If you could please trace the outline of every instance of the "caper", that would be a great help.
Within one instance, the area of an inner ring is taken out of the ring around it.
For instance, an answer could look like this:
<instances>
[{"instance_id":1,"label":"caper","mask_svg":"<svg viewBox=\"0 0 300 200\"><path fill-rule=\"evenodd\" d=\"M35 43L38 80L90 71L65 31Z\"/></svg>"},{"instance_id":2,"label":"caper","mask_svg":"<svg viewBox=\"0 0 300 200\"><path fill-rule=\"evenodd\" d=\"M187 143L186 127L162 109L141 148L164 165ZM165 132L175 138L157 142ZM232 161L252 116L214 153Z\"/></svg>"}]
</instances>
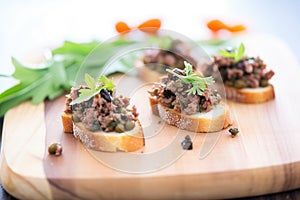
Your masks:
<instances>
[{"instance_id":1,"label":"caper","mask_svg":"<svg viewBox=\"0 0 300 200\"><path fill-rule=\"evenodd\" d=\"M234 82L234 87L238 89L241 89L246 87L246 85L245 81L239 79Z\"/></svg>"},{"instance_id":2,"label":"caper","mask_svg":"<svg viewBox=\"0 0 300 200\"><path fill-rule=\"evenodd\" d=\"M75 122L80 122L80 119L77 115L73 114L72 116L72 120Z\"/></svg>"},{"instance_id":3,"label":"caper","mask_svg":"<svg viewBox=\"0 0 300 200\"><path fill-rule=\"evenodd\" d=\"M232 81L226 80L225 83L226 86L233 87L233 85L234 85Z\"/></svg>"},{"instance_id":4,"label":"caper","mask_svg":"<svg viewBox=\"0 0 300 200\"><path fill-rule=\"evenodd\" d=\"M48 148L48 150L49 154L58 156L62 154L62 148L61 144L57 143L52 143Z\"/></svg>"},{"instance_id":5,"label":"caper","mask_svg":"<svg viewBox=\"0 0 300 200\"><path fill-rule=\"evenodd\" d=\"M93 124L91 128L90 127L90 131L94 132L100 129L100 126L96 124Z\"/></svg>"},{"instance_id":6,"label":"caper","mask_svg":"<svg viewBox=\"0 0 300 200\"><path fill-rule=\"evenodd\" d=\"M124 132L125 128L123 124L119 123L115 128L115 131L119 133L120 133Z\"/></svg>"},{"instance_id":7,"label":"caper","mask_svg":"<svg viewBox=\"0 0 300 200\"><path fill-rule=\"evenodd\" d=\"M267 79L261 79L260 82L260 87L267 87L269 84Z\"/></svg>"},{"instance_id":8,"label":"caper","mask_svg":"<svg viewBox=\"0 0 300 200\"><path fill-rule=\"evenodd\" d=\"M128 120L125 125L125 127L127 131L132 130L135 126L135 125L134 121L130 120Z\"/></svg>"},{"instance_id":9,"label":"caper","mask_svg":"<svg viewBox=\"0 0 300 200\"><path fill-rule=\"evenodd\" d=\"M158 88L155 88L153 92L154 92L155 96L156 95L158 94Z\"/></svg>"},{"instance_id":10,"label":"caper","mask_svg":"<svg viewBox=\"0 0 300 200\"><path fill-rule=\"evenodd\" d=\"M125 114L127 112L126 108L122 108L121 111L121 113Z\"/></svg>"},{"instance_id":11,"label":"caper","mask_svg":"<svg viewBox=\"0 0 300 200\"><path fill-rule=\"evenodd\" d=\"M229 131L230 132L232 137L235 137L239 132L238 128L230 128Z\"/></svg>"},{"instance_id":12,"label":"caper","mask_svg":"<svg viewBox=\"0 0 300 200\"><path fill-rule=\"evenodd\" d=\"M174 84L176 88L182 88L183 86L182 82L181 81L180 79L178 82L177 80Z\"/></svg>"},{"instance_id":13,"label":"caper","mask_svg":"<svg viewBox=\"0 0 300 200\"><path fill-rule=\"evenodd\" d=\"M117 122L113 121L108 124L110 125L108 125L111 130L112 130L117 126Z\"/></svg>"}]
</instances>

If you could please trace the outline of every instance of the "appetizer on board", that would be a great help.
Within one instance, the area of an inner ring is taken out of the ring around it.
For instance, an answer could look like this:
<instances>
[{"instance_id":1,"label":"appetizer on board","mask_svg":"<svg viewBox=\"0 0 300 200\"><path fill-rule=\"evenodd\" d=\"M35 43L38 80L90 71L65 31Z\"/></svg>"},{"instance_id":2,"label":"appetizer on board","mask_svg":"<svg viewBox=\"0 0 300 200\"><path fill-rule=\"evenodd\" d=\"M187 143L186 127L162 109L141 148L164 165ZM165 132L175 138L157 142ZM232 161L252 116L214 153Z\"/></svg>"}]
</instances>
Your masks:
<instances>
[{"instance_id":1,"label":"appetizer on board","mask_svg":"<svg viewBox=\"0 0 300 200\"><path fill-rule=\"evenodd\" d=\"M223 81L224 85L226 94L226 98L239 102L244 103L260 103L268 101L274 99L275 95L274 88L270 81L274 74L274 70L269 70L263 60L259 57L250 57L244 55L245 48L243 44L241 44L238 49L228 49L220 51L221 55L217 55L213 57L213 61L205 67L204 74L213 76L217 82L222 83ZM216 78L221 76L222 80Z\"/></svg>"},{"instance_id":2,"label":"appetizer on board","mask_svg":"<svg viewBox=\"0 0 300 200\"><path fill-rule=\"evenodd\" d=\"M64 132L71 133L77 138L88 148L95 150L112 152L121 151L129 152L139 150L145 145L143 131L138 118L138 114L135 106L129 109L130 99L123 96L115 96L114 83L109 79L102 75L97 82L89 75L86 73L85 78L86 85L82 85L76 88L72 88L66 100L66 108L62 116L62 121L64 129Z\"/></svg>"},{"instance_id":3,"label":"appetizer on board","mask_svg":"<svg viewBox=\"0 0 300 200\"><path fill-rule=\"evenodd\" d=\"M168 124L178 127L178 128L194 132L213 132L221 130L232 124L228 107L225 103L221 101L221 97L217 91L210 88L214 81L212 77L202 77L194 72L191 64L184 62L185 68L184 70L174 68L176 69L167 69L168 75L163 77L160 82L155 83L149 91L149 99L153 114L158 116Z\"/></svg>"}]
</instances>

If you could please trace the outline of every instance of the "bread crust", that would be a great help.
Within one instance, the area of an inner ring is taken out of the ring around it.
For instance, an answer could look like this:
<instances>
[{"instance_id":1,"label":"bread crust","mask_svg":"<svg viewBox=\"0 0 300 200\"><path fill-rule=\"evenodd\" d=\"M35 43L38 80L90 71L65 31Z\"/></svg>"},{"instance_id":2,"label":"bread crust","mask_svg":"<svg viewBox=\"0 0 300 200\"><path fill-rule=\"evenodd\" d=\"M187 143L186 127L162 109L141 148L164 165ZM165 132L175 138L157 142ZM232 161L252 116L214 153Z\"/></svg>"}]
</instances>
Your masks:
<instances>
[{"instance_id":1,"label":"bread crust","mask_svg":"<svg viewBox=\"0 0 300 200\"><path fill-rule=\"evenodd\" d=\"M63 113L61 116L62 123L63 125L63 129L65 133L73 133L73 127L72 116L71 114Z\"/></svg>"},{"instance_id":2,"label":"bread crust","mask_svg":"<svg viewBox=\"0 0 300 200\"><path fill-rule=\"evenodd\" d=\"M275 98L275 93L274 88L272 84L268 85L270 86L255 88L256 89L250 88L238 89L224 85L226 96L226 98L232 100L243 103L253 104L258 103L262 103L271 100ZM138 69L138 73L139 77L148 82L154 82L159 80L161 76L164 76L164 74L160 74L159 72L152 70L140 64L137 69Z\"/></svg>"},{"instance_id":3,"label":"bread crust","mask_svg":"<svg viewBox=\"0 0 300 200\"><path fill-rule=\"evenodd\" d=\"M62 117L63 126L66 133L73 133L76 139L77 138L88 148L99 151L114 152L120 151L129 152L137 151L138 150L145 146L145 142L143 133L141 125L138 120L134 129L123 133L109 132L98 131L94 132L87 130L81 122L76 123L72 121L72 115L64 113L61 117Z\"/></svg>"},{"instance_id":4,"label":"bread crust","mask_svg":"<svg viewBox=\"0 0 300 200\"><path fill-rule=\"evenodd\" d=\"M233 87L225 86L224 85L225 88L226 98L239 102L244 103L254 104L257 103L262 103L271 100L275 98L275 93L273 85L270 84L270 85L266 87L252 88L237 89Z\"/></svg>"},{"instance_id":5,"label":"bread crust","mask_svg":"<svg viewBox=\"0 0 300 200\"><path fill-rule=\"evenodd\" d=\"M162 105L153 97L149 96L150 103L153 114L157 115L164 121L168 124L178 127L178 128L194 132L203 132L203 133L219 131L226 128L232 124L232 120L230 114L228 106L222 102L218 106L207 113L192 115L186 115L178 112L170 108L168 108Z\"/></svg>"}]
</instances>

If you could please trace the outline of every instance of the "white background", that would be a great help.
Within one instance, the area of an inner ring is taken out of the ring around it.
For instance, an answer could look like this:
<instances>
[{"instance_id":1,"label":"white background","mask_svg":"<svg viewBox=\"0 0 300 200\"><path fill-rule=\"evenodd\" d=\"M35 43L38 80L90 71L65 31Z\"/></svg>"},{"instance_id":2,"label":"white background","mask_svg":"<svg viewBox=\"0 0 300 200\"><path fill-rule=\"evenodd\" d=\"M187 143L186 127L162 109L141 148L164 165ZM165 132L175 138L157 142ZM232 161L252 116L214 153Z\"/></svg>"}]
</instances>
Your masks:
<instances>
[{"instance_id":1,"label":"white background","mask_svg":"<svg viewBox=\"0 0 300 200\"><path fill-rule=\"evenodd\" d=\"M208 38L209 32L205 25L208 20L218 18L230 23L242 23L246 25L250 33L256 32L268 33L279 37L289 45L295 52L299 61L300 55L300 51L298 51L299 41L299 27L298 23L300 6L300 1L266 0L241 1L235 0L206 0L194 1L190 0L180 1L173 1L151 0L146 1L138 0L114 0L104 1L88 0L82 1L60 0L36 0L18 1L14 0L10 1L0 0L0 74L10 74L14 72L11 63L12 56L25 61L25 57L36 55L38 56L48 48L52 48L61 44L65 40L70 40L79 42L84 41L91 41L92 39L105 40L117 34L114 27L117 21L125 21L130 26L137 26L145 20L152 18L160 18L162 21L162 28L175 31L197 40ZM5 80L0 79L0 90L8 86Z\"/></svg>"}]
</instances>

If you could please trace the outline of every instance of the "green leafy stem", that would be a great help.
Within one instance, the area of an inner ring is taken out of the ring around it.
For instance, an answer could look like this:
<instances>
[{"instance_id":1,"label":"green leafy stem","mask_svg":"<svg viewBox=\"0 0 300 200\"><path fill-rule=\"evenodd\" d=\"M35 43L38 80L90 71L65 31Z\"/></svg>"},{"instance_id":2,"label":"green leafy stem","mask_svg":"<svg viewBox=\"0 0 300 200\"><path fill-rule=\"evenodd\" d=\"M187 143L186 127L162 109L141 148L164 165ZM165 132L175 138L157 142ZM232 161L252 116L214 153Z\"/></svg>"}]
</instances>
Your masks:
<instances>
[{"instance_id":1,"label":"green leafy stem","mask_svg":"<svg viewBox=\"0 0 300 200\"><path fill-rule=\"evenodd\" d=\"M220 49L220 54L224 57L232 58L234 59L234 63L236 63L240 61L243 57L245 52L245 47L243 43L242 42L238 48L237 50L236 48L231 51L226 50L224 49Z\"/></svg>"},{"instance_id":2,"label":"green leafy stem","mask_svg":"<svg viewBox=\"0 0 300 200\"><path fill-rule=\"evenodd\" d=\"M209 77L201 77L193 71L193 68L191 64L185 61L184 63L185 67L185 75L181 75L169 69L167 69L167 73L168 72L179 78L182 81L187 84L191 84L192 86L188 91L189 96L191 94L196 95L194 94L202 95L205 90L207 89L207 85L211 85L215 82L213 78L211 76Z\"/></svg>"},{"instance_id":3,"label":"green leafy stem","mask_svg":"<svg viewBox=\"0 0 300 200\"><path fill-rule=\"evenodd\" d=\"M100 92L101 90L106 89L110 91L112 91L113 90L115 86L112 80L108 79L106 76L102 75L100 77L98 80L99 84L100 83L97 87L97 83L94 78L89 75L90 74L85 74L85 83L87 84L88 88L83 88L79 90L80 94L79 97L74 100L69 104L72 105L83 102L88 100Z\"/></svg>"}]
</instances>

